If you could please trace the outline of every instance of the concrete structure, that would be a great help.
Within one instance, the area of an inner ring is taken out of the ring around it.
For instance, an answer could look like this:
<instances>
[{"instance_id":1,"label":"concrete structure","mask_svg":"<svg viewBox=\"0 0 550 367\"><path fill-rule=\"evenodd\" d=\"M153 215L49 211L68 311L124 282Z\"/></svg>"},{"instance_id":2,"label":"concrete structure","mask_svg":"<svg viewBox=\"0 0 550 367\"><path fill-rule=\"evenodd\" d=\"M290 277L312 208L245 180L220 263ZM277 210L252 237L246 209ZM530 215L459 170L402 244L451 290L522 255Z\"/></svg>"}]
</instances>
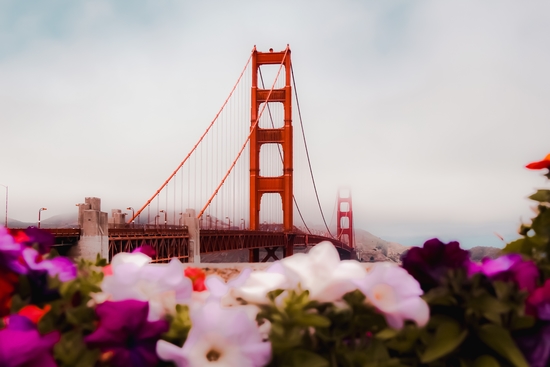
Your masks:
<instances>
[{"instance_id":1,"label":"concrete structure","mask_svg":"<svg viewBox=\"0 0 550 367\"><path fill-rule=\"evenodd\" d=\"M201 262L200 257L200 229L199 222L194 209L187 209L185 213L182 213L180 220L180 225L184 225L188 227L189 237L189 257L188 262L197 264Z\"/></svg>"},{"instance_id":2,"label":"concrete structure","mask_svg":"<svg viewBox=\"0 0 550 367\"><path fill-rule=\"evenodd\" d=\"M98 253L102 258L109 259L109 253L108 215L106 212L101 212L101 198L87 197L84 204L77 204L79 208L78 217L78 223L82 231L80 239L77 245L73 250L71 256L77 259L83 258L89 260L95 260Z\"/></svg>"}]
</instances>

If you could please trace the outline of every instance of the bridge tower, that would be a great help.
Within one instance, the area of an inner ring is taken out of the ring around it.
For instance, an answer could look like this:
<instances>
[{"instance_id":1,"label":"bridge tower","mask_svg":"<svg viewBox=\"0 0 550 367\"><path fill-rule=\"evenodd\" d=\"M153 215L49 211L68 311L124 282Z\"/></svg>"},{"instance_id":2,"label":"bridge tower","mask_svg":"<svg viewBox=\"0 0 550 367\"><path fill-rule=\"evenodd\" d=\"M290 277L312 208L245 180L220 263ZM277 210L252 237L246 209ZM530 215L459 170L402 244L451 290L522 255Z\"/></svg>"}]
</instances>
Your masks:
<instances>
[{"instance_id":1,"label":"bridge tower","mask_svg":"<svg viewBox=\"0 0 550 367\"><path fill-rule=\"evenodd\" d=\"M290 50L288 46L285 50L280 52L275 52L271 49L267 52L259 52L254 48L252 55L251 117L250 162L250 230L259 230L260 224L260 205L263 193L279 193L282 199L283 221L284 231L293 231L293 146L291 78L291 65ZM283 172L281 176L273 177L264 177L260 175L260 155L261 145L269 143L280 144L283 157ZM260 128L258 122L262 103L282 103L284 110L284 124L282 128ZM258 85L258 76L259 68L263 65L280 65L284 65L279 78L285 76L285 84L283 88L271 90L271 84L268 89L261 89ZM292 255L292 246L288 244L285 248L285 256ZM250 257L252 261L257 261L258 254L251 250Z\"/></svg>"},{"instance_id":2,"label":"bridge tower","mask_svg":"<svg viewBox=\"0 0 550 367\"><path fill-rule=\"evenodd\" d=\"M354 249L353 215L352 211L352 207L351 190L347 189L338 189L337 208L337 238L343 242L347 242L350 247Z\"/></svg>"}]
</instances>

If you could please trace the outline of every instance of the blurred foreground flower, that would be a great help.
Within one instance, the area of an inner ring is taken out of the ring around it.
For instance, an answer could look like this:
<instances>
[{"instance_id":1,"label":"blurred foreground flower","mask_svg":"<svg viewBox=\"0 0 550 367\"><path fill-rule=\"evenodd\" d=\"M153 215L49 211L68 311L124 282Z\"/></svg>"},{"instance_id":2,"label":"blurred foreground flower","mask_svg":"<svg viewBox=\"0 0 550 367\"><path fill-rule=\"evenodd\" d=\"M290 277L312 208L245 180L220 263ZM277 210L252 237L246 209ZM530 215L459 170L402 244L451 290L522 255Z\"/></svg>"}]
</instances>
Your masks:
<instances>
[{"instance_id":1,"label":"blurred foreground flower","mask_svg":"<svg viewBox=\"0 0 550 367\"><path fill-rule=\"evenodd\" d=\"M519 289L531 292L536 288L536 283L539 277L539 272L535 263L530 260L523 260L521 255L517 254L507 254L494 259L487 258L483 259L481 264L471 262L468 266L468 273L471 275L477 273L482 273L492 280L511 281L517 284Z\"/></svg>"},{"instance_id":2,"label":"blurred foreground flower","mask_svg":"<svg viewBox=\"0 0 550 367\"><path fill-rule=\"evenodd\" d=\"M271 357L271 343L263 341L255 321L250 318L244 310L237 308L221 308L216 302L208 302L203 308L198 310L191 315L192 326L185 344L180 348L161 339L157 345L157 353L161 359L174 362L179 367L203 367L208 366L231 367L235 366L244 367L261 367L266 365Z\"/></svg>"},{"instance_id":3,"label":"blurred foreground flower","mask_svg":"<svg viewBox=\"0 0 550 367\"><path fill-rule=\"evenodd\" d=\"M536 170L543 169L545 168L550 169L550 154L548 154L543 160L535 162L530 163L526 165L526 168Z\"/></svg>"},{"instance_id":4,"label":"blurred foreground flower","mask_svg":"<svg viewBox=\"0 0 550 367\"><path fill-rule=\"evenodd\" d=\"M306 254L299 253L281 260L281 263L288 273L297 275L302 289L309 290L309 299L324 302L333 302L341 299L343 295L358 288L353 281L364 278L367 274L365 269L357 261L351 260L345 260L341 261L338 252L332 243L327 240L318 244L314 247Z\"/></svg>"},{"instance_id":5,"label":"blurred foreground flower","mask_svg":"<svg viewBox=\"0 0 550 367\"><path fill-rule=\"evenodd\" d=\"M56 331L43 335L38 332L34 323L29 318L19 315L13 315L8 318L6 328L0 330L0 366L5 367L28 367L32 366L49 367L56 367L57 365L52 355L52 347L60 340L60 334Z\"/></svg>"},{"instance_id":6,"label":"blurred foreground flower","mask_svg":"<svg viewBox=\"0 0 550 367\"><path fill-rule=\"evenodd\" d=\"M423 290L426 291L439 285L442 277L451 269L465 268L470 263L468 251L461 249L458 242L453 241L446 244L435 238L429 240L424 243L423 247L414 247L408 250L402 261L402 267L410 273L420 284Z\"/></svg>"},{"instance_id":7,"label":"blurred foreground flower","mask_svg":"<svg viewBox=\"0 0 550 367\"><path fill-rule=\"evenodd\" d=\"M110 365L117 367L151 367L157 364L158 358L155 352L155 346L161 335L169 329L168 321L161 320L152 322L147 321L149 303L132 300L125 301L113 302L108 301L97 306L96 311L99 318L99 326L94 332L85 338L86 344L92 348L100 348L103 353L103 359L107 360Z\"/></svg>"},{"instance_id":8,"label":"blurred foreground flower","mask_svg":"<svg viewBox=\"0 0 550 367\"><path fill-rule=\"evenodd\" d=\"M405 320L414 320L418 326L424 326L428 322L430 311L426 302L420 297L423 293L418 282L405 270L395 264L387 263L376 263L370 270L367 276L361 280L356 282L360 290L365 294L367 298L379 311L383 313L389 326L398 329L402 328Z\"/></svg>"}]
</instances>

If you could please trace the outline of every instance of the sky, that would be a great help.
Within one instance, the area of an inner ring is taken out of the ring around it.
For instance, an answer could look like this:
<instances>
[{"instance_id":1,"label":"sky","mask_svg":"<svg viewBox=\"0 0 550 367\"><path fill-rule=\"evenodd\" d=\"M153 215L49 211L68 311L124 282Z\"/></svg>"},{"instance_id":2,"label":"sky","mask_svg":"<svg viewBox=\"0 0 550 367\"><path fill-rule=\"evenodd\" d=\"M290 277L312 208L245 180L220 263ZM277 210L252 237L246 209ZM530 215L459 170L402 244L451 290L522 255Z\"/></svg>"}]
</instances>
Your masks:
<instances>
[{"instance_id":1,"label":"sky","mask_svg":"<svg viewBox=\"0 0 550 367\"><path fill-rule=\"evenodd\" d=\"M9 218L35 222L40 207L47 207L42 219L76 210L74 205L89 196L101 197L103 208L140 207L161 184L191 148L223 102L255 44L259 51L282 50L289 44L312 165L323 208L331 212L338 187L350 187L353 199L354 225L384 239L415 246L430 238L459 241L465 246L503 246L496 233L508 241L514 239L520 223L534 217L527 197L538 188L549 187L543 175L523 168L550 153L550 3L543 1L377 1L355 0L325 1L218 1L152 0L118 1L96 0L34 1L0 0L0 184L9 187ZM0 207L5 194L0 186Z\"/></svg>"}]
</instances>

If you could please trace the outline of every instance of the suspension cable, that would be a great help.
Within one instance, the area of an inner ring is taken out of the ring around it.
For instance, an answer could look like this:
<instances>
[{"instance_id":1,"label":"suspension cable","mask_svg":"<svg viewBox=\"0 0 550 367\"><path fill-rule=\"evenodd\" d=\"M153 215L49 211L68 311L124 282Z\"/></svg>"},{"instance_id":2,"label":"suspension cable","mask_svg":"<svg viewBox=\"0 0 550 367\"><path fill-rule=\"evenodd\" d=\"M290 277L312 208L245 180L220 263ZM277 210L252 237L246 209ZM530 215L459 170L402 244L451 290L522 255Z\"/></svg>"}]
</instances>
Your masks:
<instances>
[{"instance_id":1,"label":"suspension cable","mask_svg":"<svg viewBox=\"0 0 550 367\"><path fill-rule=\"evenodd\" d=\"M180 164L169 177L161 186L149 200L144 204L128 222L131 223L151 202L162 190L168 183L177 173L182 166L186 163L189 158L195 151L199 145L203 140L214 124L232 96L235 90L246 70L252 58L253 53L252 51L237 81L233 87L229 95L216 115L206 130L192 149Z\"/></svg>"},{"instance_id":2,"label":"suspension cable","mask_svg":"<svg viewBox=\"0 0 550 367\"><path fill-rule=\"evenodd\" d=\"M248 144L252 135L254 132L267 105L265 102L256 120L250 131L245 142L242 146L233 162L225 175L213 194L197 216L199 219L208 207L214 198L217 194L227 178L236 164L242 153ZM280 66L276 76L273 84L267 96L266 101L270 99L272 93L275 88L278 79L288 53L288 47L287 47Z\"/></svg>"},{"instance_id":3,"label":"suspension cable","mask_svg":"<svg viewBox=\"0 0 550 367\"><path fill-rule=\"evenodd\" d=\"M301 113L295 81L292 63L291 64L291 71L293 84L299 117L303 140L304 142L307 159L311 177L317 201L322 218L326 228L330 236L334 238L327 224L320 202L315 180L312 169L310 158L303 125Z\"/></svg>"}]
</instances>

